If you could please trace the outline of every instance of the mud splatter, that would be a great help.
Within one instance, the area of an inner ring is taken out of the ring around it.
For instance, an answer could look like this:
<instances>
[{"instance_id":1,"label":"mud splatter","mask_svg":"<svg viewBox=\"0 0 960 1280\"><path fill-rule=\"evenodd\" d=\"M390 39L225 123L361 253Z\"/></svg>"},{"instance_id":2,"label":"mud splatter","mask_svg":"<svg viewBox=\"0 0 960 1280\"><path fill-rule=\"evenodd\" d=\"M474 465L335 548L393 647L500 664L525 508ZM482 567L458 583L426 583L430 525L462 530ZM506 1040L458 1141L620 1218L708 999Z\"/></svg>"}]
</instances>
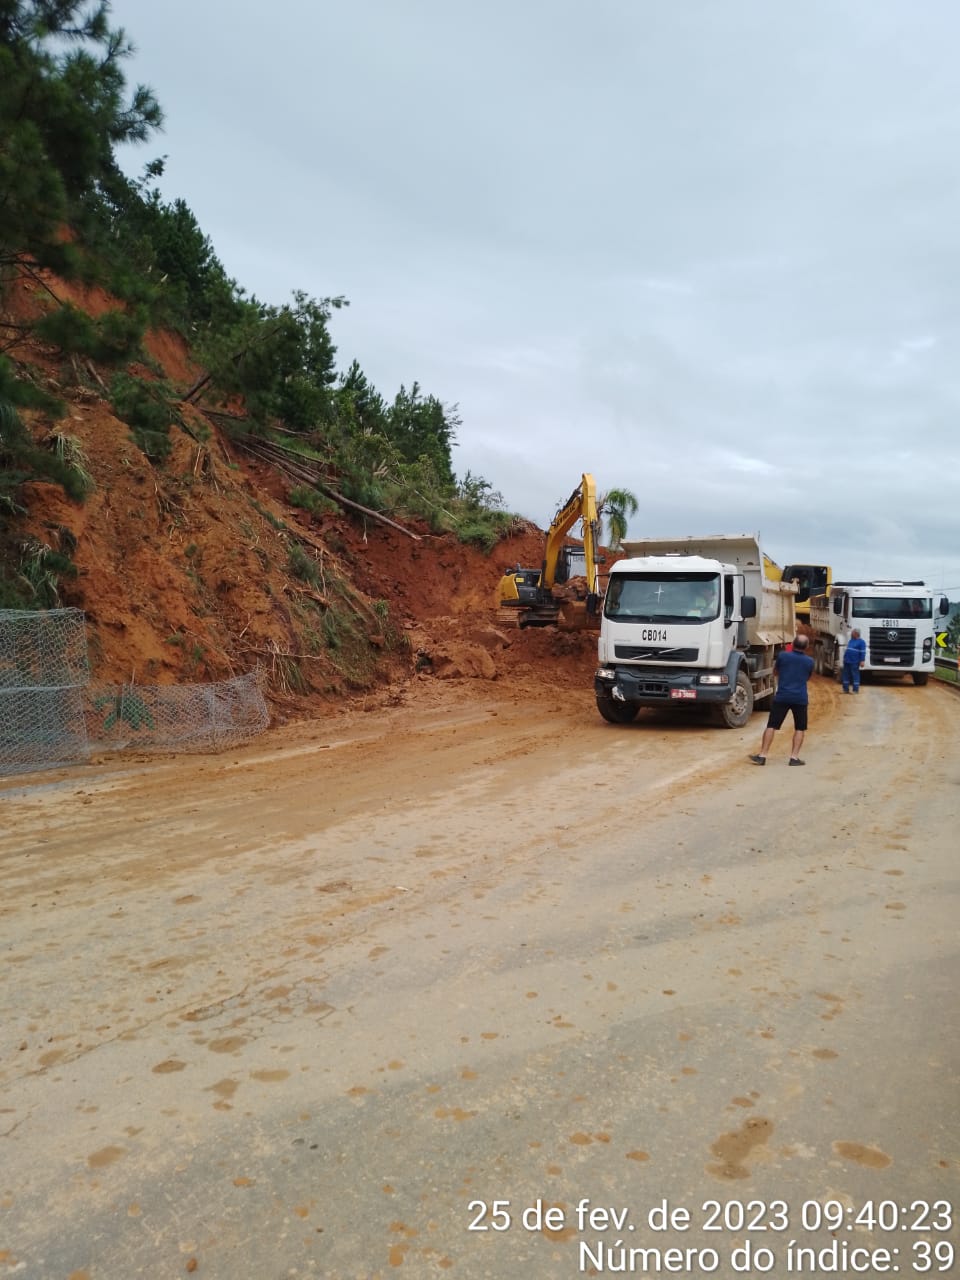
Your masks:
<instances>
[{"instance_id":1,"label":"mud splatter","mask_svg":"<svg viewBox=\"0 0 960 1280\"><path fill-rule=\"evenodd\" d=\"M239 1087L239 1082L233 1079L225 1078L212 1085L206 1087L204 1091L209 1091L215 1093L222 1098L227 1099L231 1098L236 1092Z\"/></svg>"},{"instance_id":2,"label":"mud splatter","mask_svg":"<svg viewBox=\"0 0 960 1280\"><path fill-rule=\"evenodd\" d=\"M845 1141L834 1141L831 1146L835 1153L843 1159L871 1169L884 1169L893 1164L893 1158L877 1147Z\"/></svg>"},{"instance_id":3,"label":"mud splatter","mask_svg":"<svg viewBox=\"0 0 960 1280\"><path fill-rule=\"evenodd\" d=\"M250 1072L251 1078L264 1083L273 1082L280 1082L290 1077L290 1071L283 1069L263 1069Z\"/></svg>"},{"instance_id":4,"label":"mud splatter","mask_svg":"<svg viewBox=\"0 0 960 1280\"><path fill-rule=\"evenodd\" d=\"M593 1139L588 1134L578 1131L570 1136L569 1141L575 1145L588 1145L592 1143Z\"/></svg>"},{"instance_id":5,"label":"mud splatter","mask_svg":"<svg viewBox=\"0 0 960 1280\"><path fill-rule=\"evenodd\" d=\"M228 1036L211 1041L207 1047L212 1052L222 1054L235 1053L248 1043L248 1038L240 1036Z\"/></svg>"},{"instance_id":6,"label":"mud splatter","mask_svg":"<svg viewBox=\"0 0 960 1280\"><path fill-rule=\"evenodd\" d=\"M165 1060L157 1064L151 1069L153 1073L162 1074L176 1073L185 1069L187 1064L175 1058Z\"/></svg>"},{"instance_id":7,"label":"mud splatter","mask_svg":"<svg viewBox=\"0 0 960 1280\"><path fill-rule=\"evenodd\" d=\"M626 1153L625 1158L639 1162L644 1162L649 1161L650 1157L646 1151L637 1149Z\"/></svg>"},{"instance_id":8,"label":"mud splatter","mask_svg":"<svg viewBox=\"0 0 960 1280\"><path fill-rule=\"evenodd\" d=\"M718 1163L706 1166L706 1173L723 1180L735 1180L749 1177L748 1161L755 1148L766 1144L774 1129L772 1121L761 1117L752 1117L736 1132L723 1134L711 1144L710 1151L717 1158Z\"/></svg>"},{"instance_id":9,"label":"mud splatter","mask_svg":"<svg viewBox=\"0 0 960 1280\"><path fill-rule=\"evenodd\" d=\"M819 1059L824 1060L836 1059L839 1056L837 1052L827 1048L821 1048L812 1051L812 1056Z\"/></svg>"},{"instance_id":10,"label":"mud splatter","mask_svg":"<svg viewBox=\"0 0 960 1280\"><path fill-rule=\"evenodd\" d=\"M125 1149L115 1146L107 1146L87 1156L87 1165L92 1169L104 1168L124 1157L128 1153Z\"/></svg>"}]
</instances>

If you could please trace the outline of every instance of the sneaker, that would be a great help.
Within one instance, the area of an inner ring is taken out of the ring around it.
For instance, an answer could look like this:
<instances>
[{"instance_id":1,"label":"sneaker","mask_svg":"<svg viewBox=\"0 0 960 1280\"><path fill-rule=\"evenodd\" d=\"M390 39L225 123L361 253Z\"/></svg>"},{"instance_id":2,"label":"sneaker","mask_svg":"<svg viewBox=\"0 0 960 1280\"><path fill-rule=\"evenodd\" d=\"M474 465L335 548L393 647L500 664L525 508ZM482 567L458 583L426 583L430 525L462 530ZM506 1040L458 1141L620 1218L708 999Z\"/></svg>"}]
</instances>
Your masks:
<instances>
[{"instance_id":1,"label":"sneaker","mask_svg":"<svg viewBox=\"0 0 960 1280\"><path fill-rule=\"evenodd\" d=\"M755 764L763 766L766 762L766 757L758 754L749 755L749 759Z\"/></svg>"},{"instance_id":2,"label":"sneaker","mask_svg":"<svg viewBox=\"0 0 960 1280\"><path fill-rule=\"evenodd\" d=\"M790 766L801 766L806 765L804 761L798 758L791 757L788 762Z\"/></svg>"}]
</instances>

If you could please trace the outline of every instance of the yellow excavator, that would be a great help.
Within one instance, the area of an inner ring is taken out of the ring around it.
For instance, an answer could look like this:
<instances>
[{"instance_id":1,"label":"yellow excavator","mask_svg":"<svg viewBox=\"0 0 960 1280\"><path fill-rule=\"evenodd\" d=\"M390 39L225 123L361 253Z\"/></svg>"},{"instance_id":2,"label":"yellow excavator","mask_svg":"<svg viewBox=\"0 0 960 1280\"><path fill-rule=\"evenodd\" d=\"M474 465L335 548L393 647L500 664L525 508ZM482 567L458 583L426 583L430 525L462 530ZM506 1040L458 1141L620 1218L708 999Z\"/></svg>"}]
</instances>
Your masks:
<instances>
[{"instance_id":1,"label":"yellow excavator","mask_svg":"<svg viewBox=\"0 0 960 1280\"><path fill-rule=\"evenodd\" d=\"M498 585L497 601L502 618L512 622L514 618L520 627L559 625L567 629L584 629L599 624L599 570L600 522L597 511L596 486L592 475L584 473L580 484L558 511L547 534L543 561L540 570L518 566L505 572ZM578 520L582 522L582 548L566 545L566 537Z\"/></svg>"}]
</instances>

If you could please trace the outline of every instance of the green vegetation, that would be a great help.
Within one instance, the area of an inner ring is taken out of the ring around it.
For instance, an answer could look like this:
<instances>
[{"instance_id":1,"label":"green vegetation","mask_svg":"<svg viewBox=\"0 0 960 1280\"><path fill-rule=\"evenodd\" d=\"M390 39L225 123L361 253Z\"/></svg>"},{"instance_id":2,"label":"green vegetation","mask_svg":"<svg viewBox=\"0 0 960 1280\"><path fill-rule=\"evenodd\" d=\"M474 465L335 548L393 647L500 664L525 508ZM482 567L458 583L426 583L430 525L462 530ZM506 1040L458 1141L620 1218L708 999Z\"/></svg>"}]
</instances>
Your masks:
<instances>
[{"instance_id":1,"label":"green vegetation","mask_svg":"<svg viewBox=\"0 0 960 1280\"><path fill-rule=\"evenodd\" d=\"M110 386L111 403L116 415L130 426L135 441L147 457L153 460L161 460L170 454L169 428L176 417L171 394L162 383L146 381L121 372L115 375Z\"/></svg>"},{"instance_id":2,"label":"green vegetation","mask_svg":"<svg viewBox=\"0 0 960 1280\"><path fill-rule=\"evenodd\" d=\"M154 729L155 723L152 714L143 699L131 690L125 687L119 693L101 696L95 700L95 708L99 711L109 710L104 718L102 729L106 732L123 722L133 729L147 728Z\"/></svg>"},{"instance_id":3,"label":"green vegetation","mask_svg":"<svg viewBox=\"0 0 960 1280\"><path fill-rule=\"evenodd\" d=\"M619 551L627 531L629 517L636 514L639 506L637 498L631 491L621 488L614 488L601 495L597 502L597 511L602 523L605 518L607 527L607 544L612 551Z\"/></svg>"},{"instance_id":4,"label":"green vegetation","mask_svg":"<svg viewBox=\"0 0 960 1280\"><path fill-rule=\"evenodd\" d=\"M61 548L38 559L25 553L16 529L25 512L24 484L41 479L55 483L78 502L94 487L89 465L78 440L60 427L66 411L20 356L27 342L38 342L63 357L62 381L107 387L110 403L150 462L161 468L171 453L171 427L182 426L181 397L214 411L229 404L233 437L291 448L316 471L316 484L295 483L290 502L322 517L339 495L373 512L424 519L431 528L490 550L515 522L488 481L470 474L458 481L451 462L461 422L456 405L446 405L411 379L389 399L373 386L357 361L338 372L331 322L348 300L339 296L314 298L300 290L280 306L256 299L230 277L185 201L165 201L157 187L165 162L152 158L134 180L118 164L119 148L151 140L162 123L162 110L149 88L128 85L125 72L134 49L123 30L112 26L108 0L0 0L0 300L26 285L41 311L32 322L0 319L0 600L28 607L58 598L58 576L70 572ZM152 373L142 345L147 328L164 326L182 334L205 372L193 387L173 388ZM103 288L117 303L95 317L58 295L58 279ZM304 552L290 551L291 573L314 586L317 569ZM328 646L343 654L351 630L338 620L325 626Z\"/></svg>"}]
</instances>

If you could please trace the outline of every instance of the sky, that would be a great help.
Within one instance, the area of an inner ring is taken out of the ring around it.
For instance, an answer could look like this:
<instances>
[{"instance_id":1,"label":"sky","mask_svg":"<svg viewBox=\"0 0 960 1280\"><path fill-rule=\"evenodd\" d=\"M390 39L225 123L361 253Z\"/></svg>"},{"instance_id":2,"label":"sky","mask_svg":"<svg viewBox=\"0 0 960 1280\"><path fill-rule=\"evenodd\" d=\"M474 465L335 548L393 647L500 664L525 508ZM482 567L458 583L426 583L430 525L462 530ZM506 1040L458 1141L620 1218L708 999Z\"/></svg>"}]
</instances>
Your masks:
<instances>
[{"instance_id":1,"label":"sky","mask_svg":"<svg viewBox=\"0 0 960 1280\"><path fill-rule=\"evenodd\" d=\"M270 6L223 0L112 0L112 19L135 43L126 78L152 86L166 114L164 132L122 158L129 173L164 155L163 197L185 199L230 275L264 302L283 304L295 290L350 299L330 322L342 370L355 358L385 398L415 381L461 414L453 468L487 478L508 506L544 527L588 471L600 490L625 486L639 499L629 538L755 532L777 563L829 562L837 578L920 578L960 600L960 80L956 72L960 9L955 0L655 0L274 0Z\"/></svg>"}]
</instances>

